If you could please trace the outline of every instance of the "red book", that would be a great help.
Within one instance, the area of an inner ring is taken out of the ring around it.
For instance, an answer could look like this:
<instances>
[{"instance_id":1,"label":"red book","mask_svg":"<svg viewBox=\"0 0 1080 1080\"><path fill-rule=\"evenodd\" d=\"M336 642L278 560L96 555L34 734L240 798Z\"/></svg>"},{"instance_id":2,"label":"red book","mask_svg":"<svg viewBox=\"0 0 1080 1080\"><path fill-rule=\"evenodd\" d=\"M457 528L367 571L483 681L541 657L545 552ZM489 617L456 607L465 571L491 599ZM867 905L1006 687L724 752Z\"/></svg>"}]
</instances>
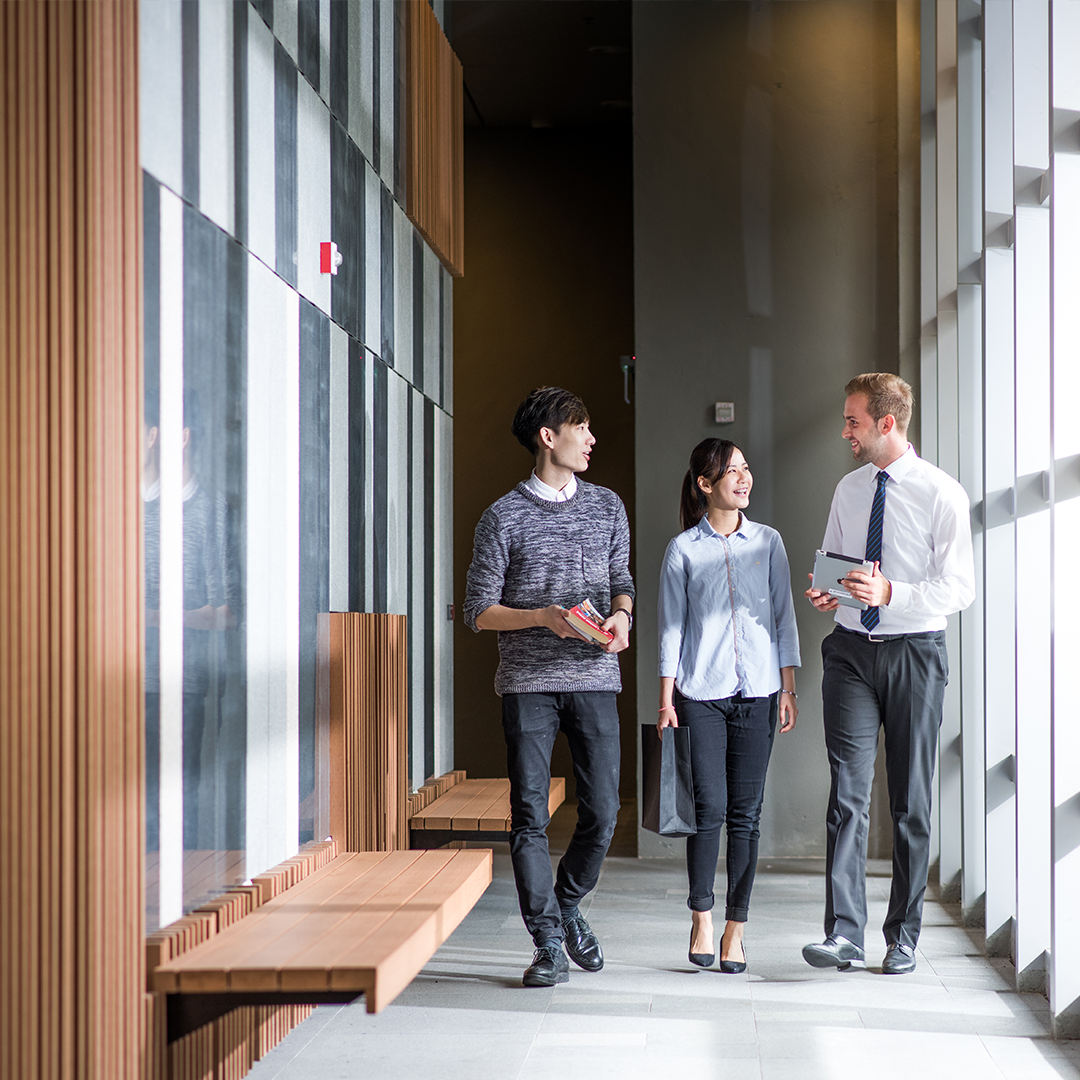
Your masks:
<instances>
[{"instance_id":1,"label":"red book","mask_svg":"<svg viewBox=\"0 0 1080 1080\"><path fill-rule=\"evenodd\" d=\"M564 618L572 627L585 637L599 645L605 645L614 639L614 634L602 627L603 618L587 598L568 610Z\"/></svg>"}]
</instances>

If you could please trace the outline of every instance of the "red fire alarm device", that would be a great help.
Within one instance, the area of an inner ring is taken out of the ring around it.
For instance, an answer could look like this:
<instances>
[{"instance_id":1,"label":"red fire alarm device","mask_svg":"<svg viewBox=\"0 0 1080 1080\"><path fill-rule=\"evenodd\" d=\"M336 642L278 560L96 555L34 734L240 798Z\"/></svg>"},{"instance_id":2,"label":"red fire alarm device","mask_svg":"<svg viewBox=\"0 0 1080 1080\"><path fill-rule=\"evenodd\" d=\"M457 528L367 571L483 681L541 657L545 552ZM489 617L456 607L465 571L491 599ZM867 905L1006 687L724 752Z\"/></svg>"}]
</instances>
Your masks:
<instances>
[{"instance_id":1,"label":"red fire alarm device","mask_svg":"<svg viewBox=\"0 0 1080 1080\"><path fill-rule=\"evenodd\" d=\"M327 273L336 275L343 260L341 253L338 251L336 243L332 242L322 242L320 245L320 271L325 274Z\"/></svg>"}]
</instances>

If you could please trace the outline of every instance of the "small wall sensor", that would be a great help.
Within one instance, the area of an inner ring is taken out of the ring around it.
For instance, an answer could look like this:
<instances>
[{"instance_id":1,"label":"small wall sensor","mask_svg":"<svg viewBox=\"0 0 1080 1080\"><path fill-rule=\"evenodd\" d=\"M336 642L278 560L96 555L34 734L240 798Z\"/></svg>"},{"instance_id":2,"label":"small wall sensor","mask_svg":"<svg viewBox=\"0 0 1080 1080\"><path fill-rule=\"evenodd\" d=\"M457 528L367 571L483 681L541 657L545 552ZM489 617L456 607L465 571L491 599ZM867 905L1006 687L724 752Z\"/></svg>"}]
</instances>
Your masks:
<instances>
[{"instance_id":1,"label":"small wall sensor","mask_svg":"<svg viewBox=\"0 0 1080 1080\"><path fill-rule=\"evenodd\" d=\"M733 423L735 420L735 406L734 402L716 402L714 407L715 409L715 422L719 424Z\"/></svg>"}]
</instances>

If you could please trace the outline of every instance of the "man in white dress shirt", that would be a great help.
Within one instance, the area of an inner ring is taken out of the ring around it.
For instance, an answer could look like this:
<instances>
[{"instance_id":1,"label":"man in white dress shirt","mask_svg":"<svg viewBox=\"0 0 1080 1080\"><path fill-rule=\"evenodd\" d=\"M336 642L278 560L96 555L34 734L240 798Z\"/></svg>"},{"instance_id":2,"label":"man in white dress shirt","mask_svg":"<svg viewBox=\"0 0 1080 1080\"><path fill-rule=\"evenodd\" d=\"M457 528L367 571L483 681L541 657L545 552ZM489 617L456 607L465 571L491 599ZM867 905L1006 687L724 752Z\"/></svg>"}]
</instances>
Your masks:
<instances>
[{"instance_id":1,"label":"man in white dress shirt","mask_svg":"<svg viewBox=\"0 0 1080 1080\"><path fill-rule=\"evenodd\" d=\"M881 970L890 975L913 971L929 864L931 788L948 668L945 638L947 616L970 606L975 594L969 499L958 481L919 457L906 439L914 399L909 385L891 372L859 375L846 386L843 435L863 467L848 474L836 486L822 548L875 563L872 574L853 570L844 584L868 609L840 606L830 595L809 588L805 594L819 611L836 611L836 628L822 643L824 728L831 773L827 826L825 942L806 945L802 955L814 967L865 968L864 935L866 916L865 867L871 790L879 727L884 730L887 778L893 825L893 878L888 912L882 928L888 949Z\"/></svg>"}]
</instances>

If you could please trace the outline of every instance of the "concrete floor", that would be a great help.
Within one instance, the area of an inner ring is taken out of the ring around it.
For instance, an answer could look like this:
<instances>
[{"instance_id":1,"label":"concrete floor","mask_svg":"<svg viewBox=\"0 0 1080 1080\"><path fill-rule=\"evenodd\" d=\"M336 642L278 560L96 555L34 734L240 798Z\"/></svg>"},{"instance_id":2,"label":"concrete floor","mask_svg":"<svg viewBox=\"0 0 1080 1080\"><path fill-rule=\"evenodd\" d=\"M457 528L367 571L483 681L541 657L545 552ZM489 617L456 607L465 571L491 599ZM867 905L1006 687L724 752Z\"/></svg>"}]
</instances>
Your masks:
<instances>
[{"instance_id":1,"label":"concrete floor","mask_svg":"<svg viewBox=\"0 0 1080 1080\"><path fill-rule=\"evenodd\" d=\"M885 948L876 929L868 933L868 971L847 973L810 969L800 957L802 944L822 938L823 864L813 860L761 860L746 937L749 971L739 977L691 968L686 959L690 924L683 862L609 856L597 889L583 908L605 948L606 966L594 975L571 966L570 983L551 989L523 989L519 977L531 958L531 944L521 924L506 845L495 845L495 880L472 912L404 993L379 1015L367 1015L362 1000L348 1006L322 1006L249 1073L250 1080L391 1080L424 1076L461 1080L593 1080L599 1078L722 1077L726 1080L838 1080L862 1073L878 1080L922 1078L1027 1080L1080 1077L1080 1044L1052 1040L1046 999L1011 991L1008 963L983 957L976 938L957 924L957 907L927 902L915 974L883 977L879 965ZM877 864L867 882L872 928L884 918L889 885L887 865Z\"/></svg>"}]
</instances>

